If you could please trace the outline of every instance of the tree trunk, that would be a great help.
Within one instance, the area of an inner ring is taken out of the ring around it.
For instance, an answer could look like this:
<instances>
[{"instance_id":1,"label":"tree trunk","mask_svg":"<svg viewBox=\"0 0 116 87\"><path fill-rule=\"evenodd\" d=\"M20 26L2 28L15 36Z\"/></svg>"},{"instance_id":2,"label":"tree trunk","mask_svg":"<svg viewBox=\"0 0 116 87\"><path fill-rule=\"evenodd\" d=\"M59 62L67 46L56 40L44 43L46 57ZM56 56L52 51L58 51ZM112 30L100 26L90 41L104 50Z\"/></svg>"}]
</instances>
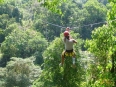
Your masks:
<instances>
[{"instance_id":1,"label":"tree trunk","mask_svg":"<svg viewBox=\"0 0 116 87\"><path fill-rule=\"evenodd\" d=\"M112 53L112 65L111 72L112 76L114 79L114 87L116 87L116 76L115 78L116 74L116 68L115 63L116 51L115 51L113 55Z\"/></svg>"}]
</instances>

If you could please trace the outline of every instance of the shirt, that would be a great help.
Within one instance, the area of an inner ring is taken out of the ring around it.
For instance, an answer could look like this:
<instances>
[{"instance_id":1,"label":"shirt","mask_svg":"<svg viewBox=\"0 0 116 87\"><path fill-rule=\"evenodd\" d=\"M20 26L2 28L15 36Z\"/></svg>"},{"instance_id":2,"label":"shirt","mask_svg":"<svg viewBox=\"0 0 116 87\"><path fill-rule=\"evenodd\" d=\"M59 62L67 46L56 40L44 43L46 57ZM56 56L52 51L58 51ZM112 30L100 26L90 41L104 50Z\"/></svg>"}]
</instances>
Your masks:
<instances>
[{"instance_id":1,"label":"shirt","mask_svg":"<svg viewBox=\"0 0 116 87\"><path fill-rule=\"evenodd\" d=\"M65 50L72 50L73 49L74 39L71 39L67 40L69 39L64 39L65 46Z\"/></svg>"}]
</instances>

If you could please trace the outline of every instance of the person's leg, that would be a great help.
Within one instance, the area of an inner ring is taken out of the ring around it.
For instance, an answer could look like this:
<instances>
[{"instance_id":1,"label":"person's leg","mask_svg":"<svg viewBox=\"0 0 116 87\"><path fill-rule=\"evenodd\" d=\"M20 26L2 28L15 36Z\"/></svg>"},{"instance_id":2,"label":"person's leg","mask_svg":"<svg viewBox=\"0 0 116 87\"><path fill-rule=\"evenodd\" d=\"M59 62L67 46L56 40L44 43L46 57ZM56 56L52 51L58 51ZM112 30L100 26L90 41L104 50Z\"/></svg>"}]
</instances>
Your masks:
<instances>
[{"instance_id":1,"label":"person's leg","mask_svg":"<svg viewBox=\"0 0 116 87\"><path fill-rule=\"evenodd\" d=\"M64 59L65 51L63 51L61 57L61 65L65 64L64 63Z\"/></svg>"},{"instance_id":2,"label":"person's leg","mask_svg":"<svg viewBox=\"0 0 116 87\"><path fill-rule=\"evenodd\" d=\"M76 55L74 50L72 56L72 62L74 66L75 64L75 59Z\"/></svg>"}]
</instances>

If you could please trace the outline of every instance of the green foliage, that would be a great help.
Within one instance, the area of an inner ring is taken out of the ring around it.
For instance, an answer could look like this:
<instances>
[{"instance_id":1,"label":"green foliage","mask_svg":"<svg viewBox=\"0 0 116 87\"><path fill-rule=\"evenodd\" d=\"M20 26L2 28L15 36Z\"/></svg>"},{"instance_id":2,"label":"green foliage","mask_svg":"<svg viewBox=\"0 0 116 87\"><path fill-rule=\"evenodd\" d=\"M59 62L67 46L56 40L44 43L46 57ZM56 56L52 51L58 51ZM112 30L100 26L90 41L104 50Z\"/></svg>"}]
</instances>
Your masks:
<instances>
[{"instance_id":1,"label":"green foliage","mask_svg":"<svg viewBox=\"0 0 116 87\"><path fill-rule=\"evenodd\" d=\"M104 25L103 27L99 27L99 28L94 30L92 33L92 40L86 40L86 47L88 47L88 50L96 56L94 57L96 57L94 61L95 61L95 63L93 66L92 64L90 70L91 71L95 70L94 71L94 72L89 72L93 75L94 79L89 80L93 82L89 83L89 84L93 86L91 87L101 87L99 86L109 87L113 86L113 82L111 81L113 81L112 76L109 70L110 70L112 65L111 62L111 53L113 49L115 40L115 37L112 35L114 35L114 31L112 31L112 28L111 28L106 25L106 26ZM94 67L97 66L97 68L95 69L91 69L93 67ZM100 62L101 61L103 62Z\"/></svg>"},{"instance_id":2,"label":"green foliage","mask_svg":"<svg viewBox=\"0 0 116 87\"><path fill-rule=\"evenodd\" d=\"M115 21L116 17L116 1L114 0L109 0L110 3L112 7L108 13L108 20L112 20L108 22L110 23L109 24L114 27L116 27L116 19Z\"/></svg>"},{"instance_id":3,"label":"green foliage","mask_svg":"<svg viewBox=\"0 0 116 87\"><path fill-rule=\"evenodd\" d=\"M112 28L105 26L99 28L92 32L92 40L87 40L86 44L91 52L96 56L94 57L90 57L90 60L83 62L83 57L79 55L78 49L80 49L82 44L84 44L82 40L80 39L77 40L78 44L75 45L74 48L77 54L77 58L76 63L77 68L73 69L69 64L68 66L71 70L60 68L59 65L61 58L61 54L64 47L61 38L54 38L61 35L59 34L64 31L65 28L61 28L53 24L60 25L65 27L69 25L74 32L71 32L72 37L76 38L79 36L73 33L75 32L79 32L81 37L85 39L90 38L91 32L95 27L103 26L101 24L88 26L87 28L82 26L85 25L102 22L106 21L106 14L107 10L105 6L97 2L102 2L106 5L105 0L69 0L71 1L63 0L45 0L42 3L42 0L38 0L39 2L35 0L4 0L4 4L0 4L0 40L2 53L0 55L0 64L8 63L6 61L10 61L7 66L7 69L9 69L9 71L2 70L0 76L1 76L0 81L1 81L0 86L4 84L4 77L3 73L7 74L6 80L9 84L9 86L13 84L13 85L18 84L23 84L20 82L24 81L26 83L22 85L27 85L27 83L31 84L36 78L37 80L33 83L33 87L66 87L67 85L73 87L79 86L80 87L111 87L113 83L111 82L115 82L115 71L112 67L115 62L116 61L112 62L113 57L115 59L115 48L116 50L115 41L115 27L115 21L109 21L109 23ZM38 74L40 72L36 72L38 67L31 65L31 68L33 72L32 74L31 71L29 77L25 75L26 73L17 74L20 70L25 71L26 69L22 67L18 69L14 69L17 64L24 66L28 69L29 65L27 63L26 67L23 63L29 60L22 60L22 58L26 58L34 55L35 60L33 61L38 64L43 64L43 55L44 57L43 71L39 79ZM109 13L108 20L115 20L115 0L108 0L111 2L112 8ZM48 47L46 51L47 42L43 36L39 32L40 32L50 41L54 40ZM14 56L17 57L21 57L19 60L13 61L9 59ZM62 78L64 74L70 76L63 80ZM45 8L41 7L41 3ZM56 13L62 14L63 15L54 14ZM88 58L89 54L84 58ZM29 28L34 29L34 31L29 29ZM113 55L112 59L111 57L112 53ZM67 71L69 73L63 73ZM109 71L112 70L112 73ZM42 54L44 50L44 54ZM66 85L62 83L68 84ZM51 10L52 12L48 11ZM87 68L83 67L86 66Z\"/></svg>"},{"instance_id":4,"label":"green foliage","mask_svg":"<svg viewBox=\"0 0 116 87\"><path fill-rule=\"evenodd\" d=\"M63 11L63 16L61 17L62 19L62 23L66 26L74 26L79 24L81 17L82 13L80 16L80 12L78 11L80 11L78 5L77 7L77 3L75 3L71 0L69 1L68 1L64 3L63 4L61 7L62 13ZM78 20L77 21L77 19L78 19Z\"/></svg>"},{"instance_id":5,"label":"green foliage","mask_svg":"<svg viewBox=\"0 0 116 87\"><path fill-rule=\"evenodd\" d=\"M104 4L105 6L108 2L108 0L98 0L99 2Z\"/></svg>"},{"instance_id":6,"label":"green foliage","mask_svg":"<svg viewBox=\"0 0 116 87\"><path fill-rule=\"evenodd\" d=\"M59 5L60 7L62 3L66 1L67 0L51 0L53 1L49 0L45 0L42 4L43 6L47 8L53 12L61 14L62 13L60 9L59 10ZM43 0L38 0L40 2Z\"/></svg>"},{"instance_id":7,"label":"green foliage","mask_svg":"<svg viewBox=\"0 0 116 87\"><path fill-rule=\"evenodd\" d=\"M12 15L16 20L16 22L19 22L20 20L20 13L18 8L14 8L12 14Z\"/></svg>"},{"instance_id":8,"label":"green foliage","mask_svg":"<svg viewBox=\"0 0 116 87\"><path fill-rule=\"evenodd\" d=\"M9 20L9 18L7 14L2 14L4 15L0 15L0 43L2 43L3 42L5 38L4 29L6 28L8 20ZM5 21L5 19L6 19L6 20Z\"/></svg>"},{"instance_id":9,"label":"green foliage","mask_svg":"<svg viewBox=\"0 0 116 87\"><path fill-rule=\"evenodd\" d=\"M0 43L2 43L3 42L5 38L3 37L5 37L2 29L0 27Z\"/></svg>"},{"instance_id":10,"label":"green foliage","mask_svg":"<svg viewBox=\"0 0 116 87\"><path fill-rule=\"evenodd\" d=\"M6 14L11 18L12 17L12 13L14 6L10 4L6 3L5 3L1 5L0 8L0 15L5 14Z\"/></svg>"},{"instance_id":11,"label":"green foliage","mask_svg":"<svg viewBox=\"0 0 116 87\"><path fill-rule=\"evenodd\" d=\"M95 64L97 66L96 71L98 73L92 72L94 73L90 72L93 75L94 79L91 79L88 85L94 87L110 87L114 86L114 87L116 86L116 82L115 77L116 76L115 71L116 73L115 67L116 69L115 62L116 62L115 58L116 52L115 54L116 50L115 46L116 42L115 44L116 39L115 35L116 31L114 27L115 27L115 10L116 8L115 3L116 2L108 0L112 3L109 3L112 5L112 9L108 12L108 18L109 20L108 25L102 26L104 27L99 27L99 28L94 30L92 33L92 40L86 40L86 47L88 47L88 50L94 54L96 58L95 60ZM94 66L94 65L90 65L93 66ZM95 69L90 69L93 70Z\"/></svg>"},{"instance_id":12,"label":"green foliage","mask_svg":"<svg viewBox=\"0 0 116 87\"><path fill-rule=\"evenodd\" d=\"M5 40L1 45L1 51L4 55L4 59L5 57L7 58L14 57L12 56L16 57L20 57L24 58L29 57L35 54L36 53L40 54L37 58L41 60L42 59L42 55L41 57L43 51L44 51L47 45L47 41L45 39L40 33L33 30L31 30L29 29L24 31L20 29L15 29L12 33L7 36ZM41 61L40 65L42 63Z\"/></svg>"},{"instance_id":13,"label":"green foliage","mask_svg":"<svg viewBox=\"0 0 116 87\"><path fill-rule=\"evenodd\" d=\"M116 52L116 34L115 36L116 30L115 31L116 23L116 0L109 0L110 4L112 7L110 11L108 13L108 17L109 23L108 23L111 28L111 29L110 33L111 31L114 32L113 37L112 35L113 39L112 46L109 48L111 48L110 50L111 52L110 51L112 63L111 73L113 78L114 86L116 86L116 77L115 79L116 75L116 72L115 74L116 70L116 58L115 60Z\"/></svg>"},{"instance_id":14,"label":"green foliage","mask_svg":"<svg viewBox=\"0 0 116 87\"><path fill-rule=\"evenodd\" d=\"M5 79L6 79L5 84L6 86L4 87L12 87L16 86L21 87L27 87L31 85L31 84L34 80L35 79L40 75L41 71L40 67L38 66L36 66L34 65L32 60L30 60L31 58L24 59L20 58L14 58L16 57L11 58L11 59L10 63L9 61L6 67L6 71L7 69Z\"/></svg>"},{"instance_id":15,"label":"green foliage","mask_svg":"<svg viewBox=\"0 0 116 87\"><path fill-rule=\"evenodd\" d=\"M9 20L9 16L6 14L2 14L4 15L0 15L0 28L5 29L7 25L7 21Z\"/></svg>"},{"instance_id":16,"label":"green foliage","mask_svg":"<svg viewBox=\"0 0 116 87\"><path fill-rule=\"evenodd\" d=\"M92 30L96 27L102 26L103 24L104 23L100 23L98 22L104 22L106 19L107 8L102 4L95 0L93 1L87 1L87 3L81 3L81 4L77 1L70 0L70 1L65 2L60 6L61 12L62 10L62 15L60 15L53 13L50 12L46 9L40 8L38 5L38 8L34 15L34 26L37 31L39 31L46 36L46 38L50 41L52 41L53 40L55 36L59 36L61 32L65 30L65 27L71 27L75 32L79 32L81 36L83 39L90 38L91 38L91 34ZM93 24L95 24L93 23L98 23L100 24L90 25L87 24ZM79 3L82 6L78 6ZM87 26L85 25L89 25Z\"/></svg>"},{"instance_id":17,"label":"green foliage","mask_svg":"<svg viewBox=\"0 0 116 87\"><path fill-rule=\"evenodd\" d=\"M17 8L14 3L13 5L12 2L15 3L14 1L7 1L9 2L5 1L0 7L0 14L1 16L5 14L8 15L9 18L7 20L11 18L11 19L14 18L15 18L15 22L19 22L19 24L21 20L20 20L22 17L21 11L20 13L18 6ZM1 19L6 21L6 19L6 18ZM6 23L8 22L4 22ZM1 27L1 26L0 25L0 27Z\"/></svg>"},{"instance_id":18,"label":"green foliage","mask_svg":"<svg viewBox=\"0 0 116 87\"><path fill-rule=\"evenodd\" d=\"M11 22L7 24L9 24L7 27L4 31L4 33L5 37L9 35L10 34L12 34L10 33L18 27L20 26L16 23L10 23L14 21L15 20L11 20Z\"/></svg>"},{"instance_id":19,"label":"green foliage","mask_svg":"<svg viewBox=\"0 0 116 87\"><path fill-rule=\"evenodd\" d=\"M108 51L110 46L112 45L112 40L115 38L112 36L114 33L115 32L110 30L112 29L110 28L106 25L107 26L99 27L99 28L94 30L93 32L92 30L92 40L87 40L86 43L86 47L87 45L89 49L87 49L96 55L96 56L100 56L99 57L104 55L105 52L105 56L106 55ZM101 55L98 53L103 53Z\"/></svg>"},{"instance_id":20,"label":"green foliage","mask_svg":"<svg viewBox=\"0 0 116 87\"><path fill-rule=\"evenodd\" d=\"M5 0L0 0L0 4L1 3Z\"/></svg>"},{"instance_id":21,"label":"green foliage","mask_svg":"<svg viewBox=\"0 0 116 87\"><path fill-rule=\"evenodd\" d=\"M4 14L0 15L0 36L1 40L0 38L0 43L2 43L7 35L10 33L11 33L11 31L16 28L15 20L15 19L9 17L8 14ZM8 28L12 25L15 25L15 27L12 27L12 29L10 27L10 29ZM14 23L15 24L13 24L13 23Z\"/></svg>"},{"instance_id":22,"label":"green foliage","mask_svg":"<svg viewBox=\"0 0 116 87\"><path fill-rule=\"evenodd\" d=\"M95 21L95 22L101 21L105 19L107 10L106 7L97 1L97 0L92 1L92 0L88 0L88 2L84 6L85 9L87 9L88 13L91 15L89 17L91 17L91 19L94 19L94 21L91 20L90 21L92 21L92 22L88 22L91 23ZM97 18L96 17L97 17ZM90 18L89 19L90 19ZM96 19L95 19L96 18Z\"/></svg>"},{"instance_id":23,"label":"green foliage","mask_svg":"<svg viewBox=\"0 0 116 87\"><path fill-rule=\"evenodd\" d=\"M59 68L60 59L61 55L60 57L61 53L61 50L62 52L63 48L62 39L58 38L56 38L47 49L44 53L44 68L43 72L41 76L38 80L34 82L34 85L37 87L41 85L41 87L45 87L52 86L54 85L53 81L53 79L54 81L56 76L58 77L61 77L61 73L60 75L59 71L60 73ZM57 80L59 79L57 78L56 77L57 81L54 83L59 83L59 81L61 82L61 80ZM62 45L60 45L61 43ZM57 75L55 75L56 73Z\"/></svg>"},{"instance_id":24,"label":"green foliage","mask_svg":"<svg viewBox=\"0 0 116 87\"><path fill-rule=\"evenodd\" d=\"M84 8L86 13L85 17L86 15L84 22L83 20L84 25L97 23L102 22L104 22L106 19L107 9L104 5L100 3L96 0L92 1L94 0L89 0L84 4ZM90 37L92 30L96 27L104 25L102 23L100 24L93 25L86 27L86 26L81 29L82 33L83 34L81 34L84 39L88 38L92 38Z\"/></svg>"},{"instance_id":25,"label":"green foliage","mask_svg":"<svg viewBox=\"0 0 116 87\"><path fill-rule=\"evenodd\" d=\"M83 77L82 76L82 67L81 67L79 62L76 63L76 65L77 67L73 69L71 66L70 62L69 65L71 69L71 71L70 72L64 71L68 69L64 69L66 68L65 66L63 70L63 68L59 67L59 64L61 60L61 54L63 50L64 46L63 41L62 43L62 38L55 38L55 39L44 52L43 57L44 55L44 68L42 73L40 77L41 78L39 78L33 83L33 87L47 87L51 86L54 87L52 86L65 87L67 83L68 87L69 86L73 87L78 86L80 85L80 81L81 81ZM77 46L76 44L74 48L76 52L77 57L76 55L77 60L79 60L80 56L78 55L80 55L78 51L78 45L79 47L78 43ZM66 79L65 80L64 75L67 75L65 74L70 75L70 76ZM75 33L74 32L70 33L75 36L72 37L76 36L77 38L77 34L73 34ZM69 83L68 84L67 80L68 78L68 80L70 79ZM81 72L77 72L77 70L79 71ZM73 59L71 58L70 58L71 60ZM62 34L61 37L63 36Z\"/></svg>"},{"instance_id":26,"label":"green foliage","mask_svg":"<svg viewBox=\"0 0 116 87\"><path fill-rule=\"evenodd\" d=\"M6 69L4 68L0 68L0 87L5 87L4 83L5 85L5 77Z\"/></svg>"}]
</instances>

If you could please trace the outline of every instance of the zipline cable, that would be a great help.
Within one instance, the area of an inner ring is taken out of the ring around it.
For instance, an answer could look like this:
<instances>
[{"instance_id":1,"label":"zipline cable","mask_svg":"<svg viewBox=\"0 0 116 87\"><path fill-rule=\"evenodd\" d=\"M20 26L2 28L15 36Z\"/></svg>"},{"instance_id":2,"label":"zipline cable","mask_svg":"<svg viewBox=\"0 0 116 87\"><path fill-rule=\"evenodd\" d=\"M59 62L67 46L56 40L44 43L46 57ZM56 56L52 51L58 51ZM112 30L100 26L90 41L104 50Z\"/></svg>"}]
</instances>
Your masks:
<instances>
[{"instance_id":1,"label":"zipline cable","mask_svg":"<svg viewBox=\"0 0 116 87\"><path fill-rule=\"evenodd\" d=\"M92 27L94 25L103 24L107 24L109 22L105 21L104 22L100 22L89 24L77 27L71 27L71 29L76 28L84 27L91 26ZM44 22L44 23L55 26L61 28L67 28L65 27L64 27L60 25L54 24L49 22L48 24L48 22ZM108 20L111 22L116 21L116 19L112 20Z\"/></svg>"}]
</instances>

